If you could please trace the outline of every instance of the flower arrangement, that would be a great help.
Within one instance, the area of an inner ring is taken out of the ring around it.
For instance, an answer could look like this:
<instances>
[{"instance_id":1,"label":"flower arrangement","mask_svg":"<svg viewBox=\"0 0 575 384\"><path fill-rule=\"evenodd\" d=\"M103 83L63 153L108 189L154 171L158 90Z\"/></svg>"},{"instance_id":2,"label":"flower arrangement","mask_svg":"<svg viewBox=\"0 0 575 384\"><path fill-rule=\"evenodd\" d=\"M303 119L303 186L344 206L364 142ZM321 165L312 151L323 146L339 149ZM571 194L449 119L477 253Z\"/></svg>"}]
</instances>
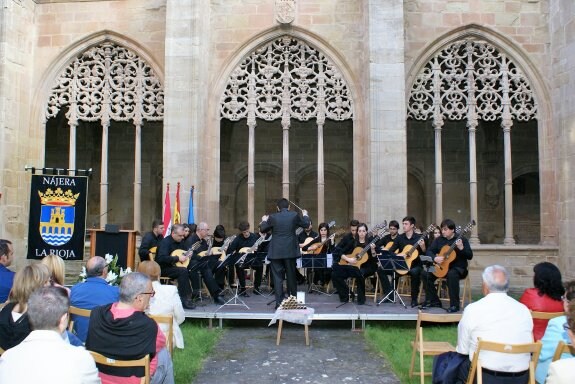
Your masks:
<instances>
[{"instance_id":1,"label":"flower arrangement","mask_svg":"<svg viewBox=\"0 0 575 384\"><path fill-rule=\"evenodd\" d=\"M122 278L127 274L132 272L130 267L125 269L120 267L117 263L118 261L118 255L112 256L110 253L105 255L106 264L108 268L108 273L106 279L109 285L120 285ZM85 266L83 266L82 271L79 275L78 282L85 282L87 275Z\"/></svg>"}]
</instances>

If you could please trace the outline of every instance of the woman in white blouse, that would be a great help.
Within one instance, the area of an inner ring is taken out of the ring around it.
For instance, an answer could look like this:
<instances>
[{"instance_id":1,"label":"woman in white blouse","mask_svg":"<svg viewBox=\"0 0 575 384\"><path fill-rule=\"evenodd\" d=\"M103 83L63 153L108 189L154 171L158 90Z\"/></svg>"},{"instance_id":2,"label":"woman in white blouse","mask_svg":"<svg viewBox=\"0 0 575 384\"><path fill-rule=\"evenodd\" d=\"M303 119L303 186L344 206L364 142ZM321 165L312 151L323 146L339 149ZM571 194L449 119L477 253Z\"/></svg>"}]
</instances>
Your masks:
<instances>
[{"instance_id":1,"label":"woman in white blouse","mask_svg":"<svg viewBox=\"0 0 575 384\"><path fill-rule=\"evenodd\" d=\"M162 285L159 281L161 270L159 265L154 261L144 261L138 265L138 271L149 276L152 281L153 289L156 293L151 299L148 313L151 315L173 315L173 343L178 348L184 349L184 339L179 325L185 320L185 316L183 307L176 286L170 285ZM168 332L166 324L161 324L160 327L166 336Z\"/></svg>"}]
</instances>

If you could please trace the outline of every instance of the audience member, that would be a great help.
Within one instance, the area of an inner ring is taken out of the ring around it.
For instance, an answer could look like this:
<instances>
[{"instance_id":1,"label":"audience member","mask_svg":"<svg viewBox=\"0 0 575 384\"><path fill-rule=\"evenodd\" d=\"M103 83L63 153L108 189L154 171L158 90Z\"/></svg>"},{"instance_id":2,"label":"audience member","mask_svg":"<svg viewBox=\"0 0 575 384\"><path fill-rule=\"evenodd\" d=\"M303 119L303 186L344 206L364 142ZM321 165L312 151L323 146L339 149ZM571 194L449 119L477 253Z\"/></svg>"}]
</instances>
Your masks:
<instances>
[{"instance_id":1,"label":"audience member","mask_svg":"<svg viewBox=\"0 0 575 384\"><path fill-rule=\"evenodd\" d=\"M152 315L173 315L173 343L178 348L184 349L184 339L179 324L183 323L185 319L185 313L176 287L172 285L162 285L159 281L161 270L160 266L154 261L144 261L138 265L138 272L145 274L151 279L153 288L155 295L151 298L148 313ZM166 324L159 324L166 337L168 333L168 328Z\"/></svg>"},{"instance_id":2,"label":"audience member","mask_svg":"<svg viewBox=\"0 0 575 384\"><path fill-rule=\"evenodd\" d=\"M549 320L549 321L543 337L541 339L542 347L538 363L536 369L536 381L541 384L545 382L550 365L559 341L569 343L570 340L564 326L567 322L567 316L560 316ZM568 282L565 287L565 293L562 299L562 303L565 313L567 313L569 309L569 305L575 298L575 279L574 281Z\"/></svg>"},{"instance_id":3,"label":"audience member","mask_svg":"<svg viewBox=\"0 0 575 384\"><path fill-rule=\"evenodd\" d=\"M50 274L50 283L52 286L56 286L64 288L68 293L69 296L70 292L69 288L64 287L65 271L65 264L62 258L56 255L53 254L45 256L42 260L41 263L47 266Z\"/></svg>"},{"instance_id":4,"label":"audience member","mask_svg":"<svg viewBox=\"0 0 575 384\"><path fill-rule=\"evenodd\" d=\"M87 277L85 282L76 284L71 288L71 305L83 309L91 310L98 306L112 303L118 300L119 296L119 292L118 287L109 285L106 280L108 270L105 259L99 256L94 256L87 261L86 268L86 273ZM85 342L87 334L89 319L79 316L74 316L74 330L79 339Z\"/></svg>"},{"instance_id":5,"label":"audience member","mask_svg":"<svg viewBox=\"0 0 575 384\"><path fill-rule=\"evenodd\" d=\"M571 384L575 383L575 358L572 357L552 362L549 368L549 375L546 382L548 384ZM564 323L565 329L571 344L575 346L575 337L574 333L575 325L575 304L572 300L568 305L567 318L567 323Z\"/></svg>"},{"instance_id":6,"label":"audience member","mask_svg":"<svg viewBox=\"0 0 575 384\"><path fill-rule=\"evenodd\" d=\"M34 291L31 295L28 302L28 316L34 330L18 345L5 352L0 359L0 382L64 384L101 383L94 361L88 352L81 348L72 346L65 342L61 336L68 324L69 299L66 291L60 287L43 287Z\"/></svg>"},{"instance_id":7,"label":"audience member","mask_svg":"<svg viewBox=\"0 0 575 384\"><path fill-rule=\"evenodd\" d=\"M11 265L13 258L13 247L12 243L8 240L0 239L0 303L4 303L7 299L10 291L12 287L15 273L7 268Z\"/></svg>"},{"instance_id":8,"label":"audience member","mask_svg":"<svg viewBox=\"0 0 575 384\"><path fill-rule=\"evenodd\" d=\"M16 273L13 286L9 296L9 302L2 309L0 313L0 348L7 350L19 344L28 336L31 331L27 309L30 296L36 289L49 284L49 272L46 266L41 264L32 264L25 267Z\"/></svg>"},{"instance_id":9,"label":"audience member","mask_svg":"<svg viewBox=\"0 0 575 384\"><path fill-rule=\"evenodd\" d=\"M150 279L142 273L134 272L123 277L120 287L120 297L119 302L98 307L92 310L86 344L86 348L113 359L130 360L139 359L147 355L151 357L150 365L151 383L174 383L171 357L165 347L166 341L164 334L160 330L157 323L144 313L155 293ZM100 376L103 384L113 383L122 384L140 383L140 378L145 375L143 368L124 367L126 368L99 366Z\"/></svg>"},{"instance_id":10,"label":"audience member","mask_svg":"<svg viewBox=\"0 0 575 384\"><path fill-rule=\"evenodd\" d=\"M470 357L461 366L459 378L465 381L469 369L470 363L477 348L478 338L488 341L513 344L533 343L532 331L533 325L531 316L527 307L507 295L509 284L508 272L502 266L493 265L486 268L482 274L483 282L482 289L485 297L478 301L468 305L464 310L462 318L458 326L458 333L457 352ZM528 383L530 354L519 354L515 355L483 351L481 355L483 382L487 384L515 383L519 384Z\"/></svg>"},{"instance_id":11,"label":"audience member","mask_svg":"<svg viewBox=\"0 0 575 384\"><path fill-rule=\"evenodd\" d=\"M531 311L546 312L563 312L562 296L565 290L562 284L561 274L558 268L554 264L547 262L543 262L534 265L534 288L529 288L525 290L519 301L528 307ZM533 330L535 342L543 337L548 321L543 319L533 319L534 328Z\"/></svg>"}]
</instances>

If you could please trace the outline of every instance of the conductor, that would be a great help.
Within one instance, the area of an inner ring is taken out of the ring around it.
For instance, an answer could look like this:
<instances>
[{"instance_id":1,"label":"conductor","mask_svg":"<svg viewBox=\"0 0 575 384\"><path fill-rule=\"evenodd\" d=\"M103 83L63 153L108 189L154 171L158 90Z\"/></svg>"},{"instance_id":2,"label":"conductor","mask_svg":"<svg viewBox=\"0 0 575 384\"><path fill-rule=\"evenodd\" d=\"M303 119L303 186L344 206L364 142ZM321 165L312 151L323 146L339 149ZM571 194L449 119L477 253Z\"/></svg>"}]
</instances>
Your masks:
<instances>
[{"instance_id":1,"label":"conductor","mask_svg":"<svg viewBox=\"0 0 575 384\"><path fill-rule=\"evenodd\" d=\"M295 232L298 227L306 228L310 226L310 221L307 210L302 210L302 217L295 212L290 211L290 203L286 198L282 198L277 203L277 212L270 215L264 215L260 224L261 232L267 232L271 231L272 235L268 253L268 259L271 263L271 267L275 290L276 308L278 308L283 299L283 286L284 274L286 277L288 295L297 296L296 259L301 256L298 244L298 240Z\"/></svg>"}]
</instances>

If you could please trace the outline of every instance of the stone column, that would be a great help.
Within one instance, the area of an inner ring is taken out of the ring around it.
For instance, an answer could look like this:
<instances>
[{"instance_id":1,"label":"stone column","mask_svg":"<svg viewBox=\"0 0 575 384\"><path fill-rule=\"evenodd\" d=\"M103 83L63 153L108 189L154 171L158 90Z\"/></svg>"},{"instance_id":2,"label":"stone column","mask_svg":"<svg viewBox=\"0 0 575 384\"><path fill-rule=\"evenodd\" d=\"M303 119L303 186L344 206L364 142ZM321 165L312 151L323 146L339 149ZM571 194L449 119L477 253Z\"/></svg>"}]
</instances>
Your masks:
<instances>
[{"instance_id":1,"label":"stone column","mask_svg":"<svg viewBox=\"0 0 575 384\"><path fill-rule=\"evenodd\" d=\"M404 217L407 206L407 166L406 161L406 109L404 53L404 0L390 1L368 0L366 13L369 27L367 45L370 49L364 61L368 66L363 79L367 85L365 113L367 117L363 123L363 111L357 110L354 120L354 213L360 220L363 214L370 223L393 217ZM393 183L388 176L389 172L393 172ZM364 205L361 200L363 192L366 200ZM369 170L366 176L364 168Z\"/></svg>"},{"instance_id":2,"label":"stone column","mask_svg":"<svg viewBox=\"0 0 575 384\"><path fill-rule=\"evenodd\" d=\"M289 139L290 117L291 93L290 87L289 64L286 57L286 62L284 68L284 73L282 77L283 88L282 93L282 116L281 121L283 137L282 154L282 198L290 199L289 190L290 192L289 167Z\"/></svg>"},{"instance_id":3,"label":"stone column","mask_svg":"<svg viewBox=\"0 0 575 384\"><path fill-rule=\"evenodd\" d=\"M511 145L511 137L510 132L512 124L512 117L510 109L509 88L508 69L506 59L503 55L502 60L502 77L501 81L502 85L502 104L503 108L502 113L502 125L504 137L504 176L505 180L504 184L505 216L505 224L504 245L514 245L515 241L513 235L513 205L512 182Z\"/></svg>"},{"instance_id":4,"label":"stone column","mask_svg":"<svg viewBox=\"0 0 575 384\"><path fill-rule=\"evenodd\" d=\"M471 42L468 42L467 80L468 88L468 105L467 122L469 142L469 159L470 205L470 218L477 221L478 217L477 175L476 142L476 130L478 123L476 108L474 65L472 57L472 47ZM471 244L479 244L478 227L474 225L469 240Z\"/></svg>"},{"instance_id":5,"label":"stone column","mask_svg":"<svg viewBox=\"0 0 575 384\"><path fill-rule=\"evenodd\" d=\"M107 121L102 123L102 136L101 159L101 170L100 193L100 228L104 228L107 223L108 201L108 138L109 121Z\"/></svg>"},{"instance_id":6,"label":"stone column","mask_svg":"<svg viewBox=\"0 0 575 384\"><path fill-rule=\"evenodd\" d=\"M134 229L140 232L141 228L141 189L142 185L141 172L141 121L135 124L135 147L134 170L134 217Z\"/></svg>"},{"instance_id":7,"label":"stone column","mask_svg":"<svg viewBox=\"0 0 575 384\"><path fill-rule=\"evenodd\" d=\"M435 59L432 68L434 79L433 78L434 98L433 102L434 106L433 120L435 147L435 221L438 226L443 219L442 193L443 189L442 180L442 134L441 132L444 121L441 109L441 91L440 68L436 57Z\"/></svg>"}]
</instances>

